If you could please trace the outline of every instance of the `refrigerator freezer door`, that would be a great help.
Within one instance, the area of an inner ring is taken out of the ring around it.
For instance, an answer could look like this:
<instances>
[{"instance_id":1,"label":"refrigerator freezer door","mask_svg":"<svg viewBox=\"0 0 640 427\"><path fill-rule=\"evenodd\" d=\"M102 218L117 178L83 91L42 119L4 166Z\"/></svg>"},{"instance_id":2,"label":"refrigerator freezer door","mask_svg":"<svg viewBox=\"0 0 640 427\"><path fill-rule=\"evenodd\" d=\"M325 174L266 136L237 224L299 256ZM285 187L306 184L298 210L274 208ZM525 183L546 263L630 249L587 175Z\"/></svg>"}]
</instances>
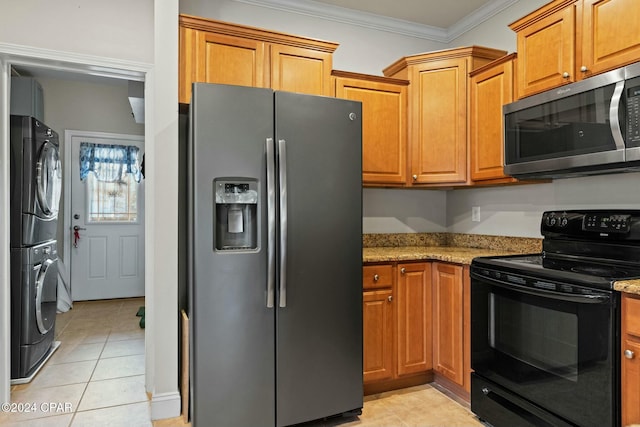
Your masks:
<instances>
[{"instance_id":1,"label":"refrigerator freezer door","mask_svg":"<svg viewBox=\"0 0 640 427\"><path fill-rule=\"evenodd\" d=\"M191 240L189 257L191 266L192 352L193 423L195 427L216 426L254 426L273 425L275 418L274 328L275 318L274 308L267 308L267 255L266 138L273 138L273 92L269 90L218 85L194 84L191 108L189 203L191 210L189 214ZM214 244L215 198L214 179L223 177L256 180L258 189L258 248L249 250L216 250Z\"/></svg>"},{"instance_id":2,"label":"refrigerator freezer door","mask_svg":"<svg viewBox=\"0 0 640 427\"><path fill-rule=\"evenodd\" d=\"M285 426L355 410L362 407L362 266L361 104L357 102L276 91L276 141L286 140L287 220L286 307L278 307L276 317L277 426Z\"/></svg>"}]
</instances>

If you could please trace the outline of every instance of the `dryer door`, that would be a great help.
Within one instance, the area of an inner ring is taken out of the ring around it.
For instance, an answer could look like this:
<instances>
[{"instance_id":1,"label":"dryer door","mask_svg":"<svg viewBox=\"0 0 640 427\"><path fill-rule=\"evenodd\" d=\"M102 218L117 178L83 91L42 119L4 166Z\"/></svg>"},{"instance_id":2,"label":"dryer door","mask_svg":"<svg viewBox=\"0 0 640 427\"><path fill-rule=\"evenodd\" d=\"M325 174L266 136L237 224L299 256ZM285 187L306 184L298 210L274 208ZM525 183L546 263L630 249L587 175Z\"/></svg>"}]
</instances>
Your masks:
<instances>
[{"instance_id":1,"label":"dryer door","mask_svg":"<svg viewBox=\"0 0 640 427\"><path fill-rule=\"evenodd\" d=\"M40 333L44 335L54 326L56 313L57 301L57 278L58 274L57 259L48 259L42 263L36 279L36 305L35 309L37 327Z\"/></svg>"},{"instance_id":2,"label":"dryer door","mask_svg":"<svg viewBox=\"0 0 640 427\"><path fill-rule=\"evenodd\" d=\"M46 140L41 149L39 159L36 168L37 200L44 215L49 218L55 217L58 212L61 190L62 170L57 146Z\"/></svg>"}]
</instances>

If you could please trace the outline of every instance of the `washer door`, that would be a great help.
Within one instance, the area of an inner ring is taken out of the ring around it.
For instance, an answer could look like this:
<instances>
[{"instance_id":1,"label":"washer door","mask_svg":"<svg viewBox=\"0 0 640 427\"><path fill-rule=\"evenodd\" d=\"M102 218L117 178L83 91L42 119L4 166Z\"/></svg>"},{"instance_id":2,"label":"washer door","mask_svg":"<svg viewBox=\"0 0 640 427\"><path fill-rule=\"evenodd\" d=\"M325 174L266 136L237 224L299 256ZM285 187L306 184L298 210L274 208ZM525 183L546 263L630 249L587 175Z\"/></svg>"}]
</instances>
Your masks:
<instances>
[{"instance_id":1,"label":"washer door","mask_svg":"<svg viewBox=\"0 0 640 427\"><path fill-rule=\"evenodd\" d=\"M57 306L57 278L58 272L57 263L57 259L48 259L42 263L36 279L36 305L35 310L36 320L36 324L39 332L44 335L54 326Z\"/></svg>"},{"instance_id":2,"label":"washer door","mask_svg":"<svg viewBox=\"0 0 640 427\"><path fill-rule=\"evenodd\" d=\"M51 218L56 216L58 212L61 190L62 172L58 149L54 144L46 140L41 149L39 159L36 166L36 176L37 196L38 202L42 211L47 218Z\"/></svg>"}]
</instances>

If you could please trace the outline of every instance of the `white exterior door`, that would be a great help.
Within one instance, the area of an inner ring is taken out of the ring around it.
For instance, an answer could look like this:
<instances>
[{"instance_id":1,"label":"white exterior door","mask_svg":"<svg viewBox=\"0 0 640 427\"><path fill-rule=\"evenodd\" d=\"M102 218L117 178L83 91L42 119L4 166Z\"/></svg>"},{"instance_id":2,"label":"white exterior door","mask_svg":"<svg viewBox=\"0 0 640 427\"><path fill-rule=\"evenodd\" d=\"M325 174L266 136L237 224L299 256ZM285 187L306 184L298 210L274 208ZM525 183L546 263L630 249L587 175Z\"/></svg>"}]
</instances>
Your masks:
<instances>
[{"instance_id":1,"label":"white exterior door","mask_svg":"<svg viewBox=\"0 0 640 427\"><path fill-rule=\"evenodd\" d=\"M73 301L135 297L144 296L144 179L137 183L131 174L123 174L121 179L110 182L100 181L92 171L81 181L80 164L80 148L82 143L127 146L135 146L139 148L138 162L142 160L144 139L138 136L90 133L86 137L79 132L71 137L71 160L71 183L70 242L71 260L70 277L72 297Z\"/></svg>"}]
</instances>

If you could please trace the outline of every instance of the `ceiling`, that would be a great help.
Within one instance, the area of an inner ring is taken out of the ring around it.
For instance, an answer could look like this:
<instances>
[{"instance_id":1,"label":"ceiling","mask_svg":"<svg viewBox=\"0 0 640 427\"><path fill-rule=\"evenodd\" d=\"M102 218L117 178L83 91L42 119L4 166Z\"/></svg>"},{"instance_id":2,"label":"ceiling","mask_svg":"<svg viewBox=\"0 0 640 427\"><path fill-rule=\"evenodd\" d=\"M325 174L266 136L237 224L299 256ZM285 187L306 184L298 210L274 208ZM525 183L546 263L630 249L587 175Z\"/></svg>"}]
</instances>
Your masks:
<instances>
[{"instance_id":1,"label":"ceiling","mask_svg":"<svg viewBox=\"0 0 640 427\"><path fill-rule=\"evenodd\" d=\"M314 0L317 2L382 16L440 28L449 28L474 12L490 3L494 3L494 0L397 0L390 1L386 0Z\"/></svg>"}]
</instances>

